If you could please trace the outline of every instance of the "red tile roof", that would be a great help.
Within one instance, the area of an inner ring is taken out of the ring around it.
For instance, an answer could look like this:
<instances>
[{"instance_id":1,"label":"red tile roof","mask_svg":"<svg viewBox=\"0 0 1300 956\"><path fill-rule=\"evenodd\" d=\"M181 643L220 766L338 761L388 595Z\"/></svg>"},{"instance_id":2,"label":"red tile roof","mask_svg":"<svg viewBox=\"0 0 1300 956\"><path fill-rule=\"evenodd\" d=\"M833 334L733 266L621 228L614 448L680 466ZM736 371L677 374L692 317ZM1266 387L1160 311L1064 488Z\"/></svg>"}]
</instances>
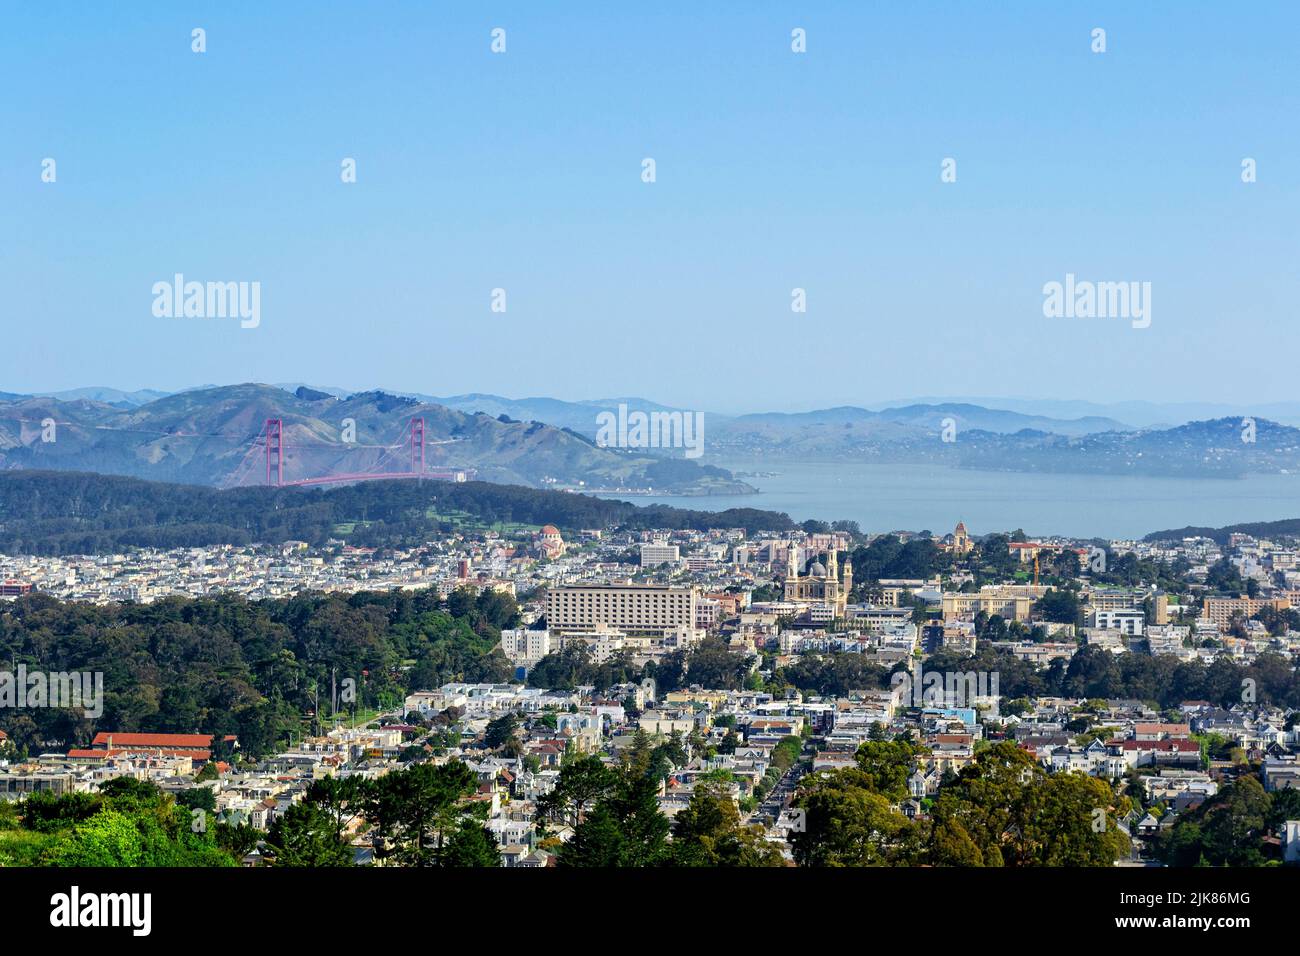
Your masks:
<instances>
[{"instance_id":1,"label":"red tile roof","mask_svg":"<svg viewBox=\"0 0 1300 956\"><path fill-rule=\"evenodd\" d=\"M114 757L126 754L147 757L159 756L176 757L188 757L195 762L203 762L209 760L211 756L211 751L206 749L170 748L164 748L152 746L116 747L111 748L99 749L89 752L109 757Z\"/></svg>"},{"instance_id":2,"label":"red tile roof","mask_svg":"<svg viewBox=\"0 0 1300 956\"><path fill-rule=\"evenodd\" d=\"M111 743L113 747L133 746L196 749L205 749L211 746L213 735L198 734L144 733L121 733L104 731L97 734L92 742L92 747L106 747ZM223 740L229 743L235 743L237 739L234 735L226 735Z\"/></svg>"},{"instance_id":3,"label":"red tile roof","mask_svg":"<svg viewBox=\"0 0 1300 956\"><path fill-rule=\"evenodd\" d=\"M1137 750L1147 750L1173 752L1199 752L1200 746L1195 740L1177 739L1165 739L1149 741L1127 740L1120 742L1121 748L1126 751Z\"/></svg>"},{"instance_id":4,"label":"red tile roof","mask_svg":"<svg viewBox=\"0 0 1300 956\"><path fill-rule=\"evenodd\" d=\"M1173 736L1187 736L1190 732L1190 726L1186 723L1139 722L1135 724L1135 734L1147 734L1164 733Z\"/></svg>"}]
</instances>

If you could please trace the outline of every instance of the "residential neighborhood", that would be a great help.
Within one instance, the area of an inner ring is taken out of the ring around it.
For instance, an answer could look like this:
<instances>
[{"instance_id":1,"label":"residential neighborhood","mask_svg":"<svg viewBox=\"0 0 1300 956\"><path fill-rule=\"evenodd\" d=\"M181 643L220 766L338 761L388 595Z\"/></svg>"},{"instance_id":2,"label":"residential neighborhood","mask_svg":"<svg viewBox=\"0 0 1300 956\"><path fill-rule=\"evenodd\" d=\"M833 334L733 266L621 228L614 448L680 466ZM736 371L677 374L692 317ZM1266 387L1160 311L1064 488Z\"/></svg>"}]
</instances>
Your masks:
<instances>
[{"instance_id":1,"label":"residential neighborhood","mask_svg":"<svg viewBox=\"0 0 1300 956\"><path fill-rule=\"evenodd\" d=\"M1170 863L1169 833L1249 777L1267 795L1300 790L1300 708L1284 698L1295 681L1269 691L1247 676L1229 700L1184 699L1051 693L1047 687L1097 684L1078 667L1108 667L1120 687L1130 659L1161 667L1273 666L1300 653L1294 544L1236 536L1226 548L1198 538L1164 543L973 538L962 524L941 539L812 528L793 533L580 531L567 536L550 524L534 531L458 533L413 551L307 547L194 549L92 558L4 558L10 602L40 594L104 604L129 591L145 604L227 592L256 602L292 594L428 593L437 602L508 599L514 620L493 633L505 680L422 685L360 713L345 674L279 747L249 755L237 736L98 730L87 746L37 751L0 737L0 798L91 793L117 777L147 782L226 827L247 827L264 836L324 780L376 780L418 765L463 765L473 776L472 804L503 866L555 866L584 820L546 809L570 768L594 760L613 771L646 764L656 809L671 824L698 795L731 804L738 827L789 866L816 856L798 847L809 826L806 799L820 781L865 768L863 753L899 746L899 787L886 795L888 811L912 826L932 828L946 788L982 767L981 755L1017 753L1042 776L1083 776L1100 782L1116 866ZM343 836L357 865L390 863L363 813ZM1295 860L1297 829L1288 818L1259 836L1259 859ZM275 855L262 839L253 839L239 862L262 866ZM1155 581L1115 584L1111 571L1158 568ZM892 576L911 560L924 565L916 576Z\"/></svg>"}]
</instances>

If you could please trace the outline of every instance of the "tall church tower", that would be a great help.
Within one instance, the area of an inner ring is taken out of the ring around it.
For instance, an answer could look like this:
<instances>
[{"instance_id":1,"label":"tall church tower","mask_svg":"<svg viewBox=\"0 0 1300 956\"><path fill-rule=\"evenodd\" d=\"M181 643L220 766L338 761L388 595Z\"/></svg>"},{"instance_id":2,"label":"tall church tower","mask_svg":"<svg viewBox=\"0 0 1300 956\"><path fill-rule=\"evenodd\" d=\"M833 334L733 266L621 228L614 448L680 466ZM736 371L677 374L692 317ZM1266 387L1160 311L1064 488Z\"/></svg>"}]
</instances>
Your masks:
<instances>
[{"instance_id":1,"label":"tall church tower","mask_svg":"<svg viewBox=\"0 0 1300 956\"><path fill-rule=\"evenodd\" d=\"M784 585L784 600L788 602L797 600L799 587L798 576L798 562L799 558L797 546L791 542L787 551L787 570Z\"/></svg>"},{"instance_id":2,"label":"tall church tower","mask_svg":"<svg viewBox=\"0 0 1300 956\"><path fill-rule=\"evenodd\" d=\"M837 549L832 546L828 551L825 582L823 594L824 602L834 608L837 617L842 616L840 612L842 604L840 590Z\"/></svg>"}]
</instances>

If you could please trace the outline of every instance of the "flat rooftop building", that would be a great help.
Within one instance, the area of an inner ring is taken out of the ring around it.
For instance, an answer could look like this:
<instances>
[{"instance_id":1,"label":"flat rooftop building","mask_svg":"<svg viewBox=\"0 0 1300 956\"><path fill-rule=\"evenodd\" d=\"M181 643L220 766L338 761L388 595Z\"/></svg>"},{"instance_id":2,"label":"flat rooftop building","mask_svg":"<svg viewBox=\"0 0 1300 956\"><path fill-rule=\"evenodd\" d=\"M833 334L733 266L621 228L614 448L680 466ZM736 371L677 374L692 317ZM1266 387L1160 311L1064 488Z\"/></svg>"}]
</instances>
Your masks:
<instances>
[{"instance_id":1,"label":"flat rooftop building","mask_svg":"<svg viewBox=\"0 0 1300 956\"><path fill-rule=\"evenodd\" d=\"M696 588L632 584L620 585L575 585L552 588L546 595L546 619L550 632L591 631L601 624L630 634L662 633L680 628L695 628L698 594Z\"/></svg>"}]
</instances>

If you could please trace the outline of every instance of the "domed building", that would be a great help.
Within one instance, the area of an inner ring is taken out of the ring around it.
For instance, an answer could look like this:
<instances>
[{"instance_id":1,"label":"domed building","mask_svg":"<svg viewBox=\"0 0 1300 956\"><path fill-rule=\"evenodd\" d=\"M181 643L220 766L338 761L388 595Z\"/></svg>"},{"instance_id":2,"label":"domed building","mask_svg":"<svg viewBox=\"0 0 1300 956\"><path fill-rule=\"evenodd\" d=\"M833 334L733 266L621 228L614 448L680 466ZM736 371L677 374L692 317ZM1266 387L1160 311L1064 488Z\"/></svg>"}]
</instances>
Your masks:
<instances>
[{"instance_id":1,"label":"domed building","mask_svg":"<svg viewBox=\"0 0 1300 956\"><path fill-rule=\"evenodd\" d=\"M563 555L567 547L558 528L547 523L535 537L535 545L543 556L548 559L554 559Z\"/></svg>"},{"instance_id":2,"label":"domed building","mask_svg":"<svg viewBox=\"0 0 1300 956\"><path fill-rule=\"evenodd\" d=\"M807 604L824 604L832 607L835 619L843 619L846 613L847 601L853 586L852 562L845 558L842 582L840 574L837 549L832 548L827 553L827 562L824 566L820 561L814 561L807 577L799 577L797 564L790 565L784 585L784 601Z\"/></svg>"}]
</instances>

